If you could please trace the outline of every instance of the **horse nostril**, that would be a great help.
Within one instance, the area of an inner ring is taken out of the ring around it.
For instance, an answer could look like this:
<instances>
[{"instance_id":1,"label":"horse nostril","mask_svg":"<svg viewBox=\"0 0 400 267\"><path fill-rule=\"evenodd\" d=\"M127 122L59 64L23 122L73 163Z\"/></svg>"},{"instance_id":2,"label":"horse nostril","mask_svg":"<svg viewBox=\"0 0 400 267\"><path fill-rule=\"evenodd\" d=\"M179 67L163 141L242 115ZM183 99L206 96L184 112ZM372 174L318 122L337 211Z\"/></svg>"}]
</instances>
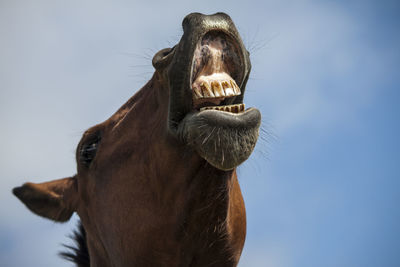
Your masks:
<instances>
[{"instance_id":1,"label":"horse nostril","mask_svg":"<svg viewBox=\"0 0 400 267\"><path fill-rule=\"evenodd\" d=\"M159 69L164 67L169 63L171 58L173 58L169 55L172 55L174 51L176 46L175 46L171 48L166 48L161 50L155 54L152 60L152 64L155 69Z\"/></svg>"},{"instance_id":2,"label":"horse nostril","mask_svg":"<svg viewBox=\"0 0 400 267\"><path fill-rule=\"evenodd\" d=\"M163 50L162 56L165 57L174 51L174 50L176 46L177 45L173 46L172 48L168 48Z\"/></svg>"}]
</instances>

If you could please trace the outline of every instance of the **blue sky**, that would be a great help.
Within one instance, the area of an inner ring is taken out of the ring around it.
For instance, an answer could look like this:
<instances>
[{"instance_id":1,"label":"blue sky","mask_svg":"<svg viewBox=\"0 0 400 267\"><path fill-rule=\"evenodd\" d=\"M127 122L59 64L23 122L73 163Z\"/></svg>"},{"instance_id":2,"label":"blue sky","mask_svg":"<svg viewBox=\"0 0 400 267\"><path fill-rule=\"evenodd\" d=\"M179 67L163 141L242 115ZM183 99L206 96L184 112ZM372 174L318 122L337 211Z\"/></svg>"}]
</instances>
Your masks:
<instances>
[{"instance_id":1,"label":"blue sky","mask_svg":"<svg viewBox=\"0 0 400 267\"><path fill-rule=\"evenodd\" d=\"M245 100L246 105L258 107L263 115L263 129L267 132L248 161L239 167L240 181L246 204L248 220L248 234L240 266L285 267L400 267L400 167L399 151L400 47L400 3L395 1L222 1L137 1L4 1L0 1L0 113L2 124L0 135L0 234L0 261L2 266L71 266L56 255L62 248L60 244L68 242L67 236L75 226L77 217L65 224L57 224L33 215L11 195L11 188L26 181L39 182L75 174L74 150L85 129L106 119L149 79L152 73L151 58L157 50L175 44L180 38L182 17L191 12L213 13L223 11L231 15L251 53L253 69Z\"/></svg>"}]
</instances>

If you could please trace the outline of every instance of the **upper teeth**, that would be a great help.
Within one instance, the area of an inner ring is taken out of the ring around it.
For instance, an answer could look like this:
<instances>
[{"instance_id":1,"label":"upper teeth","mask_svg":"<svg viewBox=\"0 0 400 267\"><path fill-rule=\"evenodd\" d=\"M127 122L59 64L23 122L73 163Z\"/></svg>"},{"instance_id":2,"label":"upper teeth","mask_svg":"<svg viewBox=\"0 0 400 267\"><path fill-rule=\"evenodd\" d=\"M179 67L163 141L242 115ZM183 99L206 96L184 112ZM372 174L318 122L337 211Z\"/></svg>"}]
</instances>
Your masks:
<instances>
[{"instance_id":1,"label":"upper teeth","mask_svg":"<svg viewBox=\"0 0 400 267\"><path fill-rule=\"evenodd\" d=\"M229 79L231 80L225 80L221 81L215 80L210 82L208 81L202 81L198 84L200 85L195 85L193 86L194 98L211 98L228 97L238 95L242 94L241 93L240 89L236 83L233 79Z\"/></svg>"}]
</instances>

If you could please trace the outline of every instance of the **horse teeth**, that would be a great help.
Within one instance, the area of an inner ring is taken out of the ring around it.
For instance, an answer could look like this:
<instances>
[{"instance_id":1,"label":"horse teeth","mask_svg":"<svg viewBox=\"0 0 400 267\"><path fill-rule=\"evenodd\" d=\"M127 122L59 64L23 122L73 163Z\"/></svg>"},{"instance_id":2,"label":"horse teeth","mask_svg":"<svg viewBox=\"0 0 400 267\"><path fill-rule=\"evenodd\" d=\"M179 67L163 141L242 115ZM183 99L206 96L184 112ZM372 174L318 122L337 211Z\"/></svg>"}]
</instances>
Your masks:
<instances>
[{"instance_id":1,"label":"horse teeth","mask_svg":"<svg viewBox=\"0 0 400 267\"><path fill-rule=\"evenodd\" d=\"M236 96L241 94L241 90L233 79L228 80L214 80L210 81L204 80L200 84L194 85L192 89L193 93L193 99L210 98L220 98Z\"/></svg>"},{"instance_id":2,"label":"horse teeth","mask_svg":"<svg viewBox=\"0 0 400 267\"><path fill-rule=\"evenodd\" d=\"M241 93L241 91L239 87L234 80L231 80L230 82L231 86L233 89L236 95L240 95Z\"/></svg>"},{"instance_id":3,"label":"horse teeth","mask_svg":"<svg viewBox=\"0 0 400 267\"><path fill-rule=\"evenodd\" d=\"M194 95L196 98L203 98L202 90L200 88L196 87L194 89L193 87Z\"/></svg>"},{"instance_id":4,"label":"horse teeth","mask_svg":"<svg viewBox=\"0 0 400 267\"><path fill-rule=\"evenodd\" d=\"M201 108L200 107L200 111L207 110L215 110L227 112L234 113L240 113L244 111L245 109L245 105L243 104L236 104L234 105L216 106L209 106Z\"/></svg>"},{"instance_id":5,"label":"horse teeth","mask_svg":"<svg viewBox=\"0 0 400 267\"><path fill-rule=\"evenodd\" d=\"M239 113L239 107L237 105L233 105L235 106L232 106L231 112L235 113Z\"/></svg>"},{"instance_id":6,"label":"horse teeth","mask_svg":"<svg viewBox=\"0 0 400 267\"><path fill-rule=\"evenodd\" d=\"M235 94L235 93L232 88L226 88L225 91L225 95L229 97L230 96L234 96Z\"/></svg>"},{"instance_id":7,"label":"horse teeth","mask_svg":"<svg viewBox=\"0 0 400 267\"><path fill-rule=\"evenodd\" d=\"M221 84L224 90L225 90L225 89L230 87L230 83L228 81L224 81L222 82L221 83Z\"/></svg>"},{"instance_id":8,"label":"horse teeth","mask_svg":"<svg viewBox=\"0 0 400 267\"><path fill-rule=\"evenodd\" d=\"M203 96L205 98L214 98L215 96L211 89L211 88L208 82L202 82L200 86L202 90Z\"/></svg>"},{"instance_id":9,"label":"horse teeth","mask_svg":"<svg viewBox=\"0 0 400 267\"><path fill-rule=\"evenodd\" d=\"M213 81L211 84L215 97L220 97L225 96L225 93L223 89L222 88L221 84L217 81Z\"/></svg>"}]
</instances>

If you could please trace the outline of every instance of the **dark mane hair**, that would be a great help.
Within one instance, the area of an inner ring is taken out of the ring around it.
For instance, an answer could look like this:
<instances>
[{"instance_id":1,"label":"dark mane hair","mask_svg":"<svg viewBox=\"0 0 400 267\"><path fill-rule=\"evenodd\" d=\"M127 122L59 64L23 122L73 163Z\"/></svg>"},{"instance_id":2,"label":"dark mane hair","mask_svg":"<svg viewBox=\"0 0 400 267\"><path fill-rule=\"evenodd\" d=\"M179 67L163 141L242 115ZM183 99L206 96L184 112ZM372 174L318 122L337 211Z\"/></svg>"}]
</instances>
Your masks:
<instances>
[{"instance_id":1,"label":"dark mane hair","mask_svg":"<svg viewBox=\"0 0 400 267\"><path fill-rule=\"evenodd\" d=\"M69 237L74 241L74 245L62 245L68 250L58 253L62 258L75 263L77 267L90 267L90 260L87 245L86 232L80 220L77 227L73 232L73 234Z\"/></svg>"}]
</instances>

